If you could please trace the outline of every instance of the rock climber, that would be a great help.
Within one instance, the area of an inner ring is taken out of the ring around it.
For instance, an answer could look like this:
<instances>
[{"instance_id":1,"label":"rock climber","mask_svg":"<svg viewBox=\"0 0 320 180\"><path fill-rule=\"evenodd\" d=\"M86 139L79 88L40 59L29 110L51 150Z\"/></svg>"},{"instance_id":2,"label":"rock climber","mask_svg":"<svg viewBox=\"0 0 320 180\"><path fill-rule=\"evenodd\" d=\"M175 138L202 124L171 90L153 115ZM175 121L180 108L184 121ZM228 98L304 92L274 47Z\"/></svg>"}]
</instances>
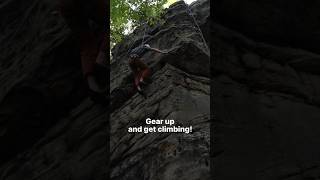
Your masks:
<instances>
[{"instance_id":1,"label":"rock climber","mask_svg":"<svg viewBox=\"0 0 320 180\"><path fill-rule=\"evenodd\" d=\"M164 54L167 54L168 52L163 51L156 48L152 48L149 44L143 44L131 50L129 54L129 66L134 76L134 83L135 87L139 93L143 95L143 90L141 86L144 85L148 84L151 73L151 71L149 67L142 61L142 57L146 52L151 50L152 51Z\"/></svg>"},{"instance_id":2,"label":"rock climber","mask_svg":"<svg viewBox=\"0 0 320 180\"><path fill-rule=\"evenodd\" d=\"M83 74L85 79L87 83L90 94L93 99L100 99L98 97L106 92L107 80L107 62L106 58L107 52L107 21L106 17L107 13L107 0L95 0L91 1L79 0L59 0L59 10L63 16L71 30L73 34L77 40L80 47L80 54Z\"/></svg>"}]
</instances>

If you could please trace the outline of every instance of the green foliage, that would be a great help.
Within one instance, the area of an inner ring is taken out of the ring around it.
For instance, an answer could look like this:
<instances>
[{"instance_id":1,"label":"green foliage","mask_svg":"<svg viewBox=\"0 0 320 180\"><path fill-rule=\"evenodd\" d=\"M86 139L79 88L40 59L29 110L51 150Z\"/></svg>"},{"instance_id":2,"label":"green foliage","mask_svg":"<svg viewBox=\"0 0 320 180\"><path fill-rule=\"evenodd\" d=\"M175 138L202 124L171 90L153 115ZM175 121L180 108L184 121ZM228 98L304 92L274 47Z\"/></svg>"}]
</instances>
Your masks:
<instances>
[{"instance_id":1,"label":"green foliage","mask_svg":"<svg viewBox=\"0 0 320 180\"><path fill-rule=\"evenodd\" d=\"M163 9L163 5L166 4L167 0L111 0L110 5L111 17L110 22L110 41L110 47L112 47L123 39L124 35L131 32L135 28L145 22L152 24L158 20L161 13Z\"/></svg>"}]
</instances>

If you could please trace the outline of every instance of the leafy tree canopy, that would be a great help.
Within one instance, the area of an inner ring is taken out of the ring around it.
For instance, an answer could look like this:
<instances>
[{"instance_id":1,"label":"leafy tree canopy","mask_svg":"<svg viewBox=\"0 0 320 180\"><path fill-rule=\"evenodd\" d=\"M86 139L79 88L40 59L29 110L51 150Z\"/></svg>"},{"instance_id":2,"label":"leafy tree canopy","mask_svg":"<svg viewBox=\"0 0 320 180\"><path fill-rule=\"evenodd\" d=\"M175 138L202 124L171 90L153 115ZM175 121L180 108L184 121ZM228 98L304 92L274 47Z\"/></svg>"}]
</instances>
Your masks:
<instances>
[{"instance_id":1,"label":"leafy tree canopy","mask_svg":"<svg viewBox=\"0 0 320 180\"><path fill-rule=\"evenodd\" d=\"M110 7L111 5L110 11L111 15L110 24L110 46L111 48L117 43L121 41L125 35L131 32L135 28L145 22L152 23L157 20L165 6L176 1L174 0L111 0Z\"/></svg>"}]
</instances>

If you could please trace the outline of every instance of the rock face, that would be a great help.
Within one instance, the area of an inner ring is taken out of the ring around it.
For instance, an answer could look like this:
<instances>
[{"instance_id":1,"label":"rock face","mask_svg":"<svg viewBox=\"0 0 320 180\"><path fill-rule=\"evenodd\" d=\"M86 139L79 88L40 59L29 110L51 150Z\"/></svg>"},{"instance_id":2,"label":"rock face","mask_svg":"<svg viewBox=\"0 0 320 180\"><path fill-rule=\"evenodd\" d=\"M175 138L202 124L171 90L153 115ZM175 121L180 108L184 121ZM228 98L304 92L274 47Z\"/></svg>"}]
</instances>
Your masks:
<instances>
[{"instance_id":1,"label":"rock face","mask_svg":"<svg viewBox=\"0 0 320 180\"><path fill-rule=\"evenodd\" d=\"M7 160L19 152L23 151L39 140L50 127L57 122L60 117L64 116L76 105L83 100L85 94L82 76L79 70L80 66L79 56L71 38L69 30L60 16L56 16L50 13L54 10L54 5L44 2L35 0L30 2L8 1L3 2L0 7L1 17L1 23L2 30L0 40L2 46L0 58L0 79L1 83L0 90L0 145L7 148L1 148L1 154L0 163Z\"/></svg>"},{"instance_id":2,"label":"rock face","mask_svg":"<svg viewBox=\"0 0 320 180\"><path fill-rule=\"evenodd\" d=\"M2 84L0 88L0 142L1 150L0 180L58 179L95 180L111 178L115 180L129 179L133 180L149 179L153 180L200 179L250 179L268 180L287 179L293 180L308 179L318 179L320 171L319 143L320 91L319 55L317 54L318 30L317 23L313 23L317 16L310 16L308 21L304 21L303 12L311 9L311 4L295 16L295 10L300 8L295 1L290 1L287 12L281 2L259 1L281 11L269 12L268 8L261 8L260 4L250 1L233 2L238 8L232 6L226 1L216 1L216 21L210 25L208 7L209 1L198 1L190 6L194 16L203 33L204 41L193 18L187 12L187 6L180 1L167 10L159 24L148 28L146 39L151 46L171 51L169 54L156 54L149 52L144 56L145 61L153 70L152 82L146 89L146 99L136 93L132 86L132 75L127 66L127 50L142 42L145 27L141 27L114 48L111 66L110 87L111 103L108 108L92 102L85 93L80 68L79 54L69 30L60 16L51 13L55 6L49 2L37 0L27 1L8 0L0 4L1 29L0 41L3 47L0 57L0 80ZM144 125L144 118L153 117L176 119L180 126L193 126L193 134L159 134L127 133L127 128L131 126ZM210 44L213 53L210 64L208 47ZM213 177L209 177L209 166L213 167ZM250 9L240 3L251 4ZM108 169L108 151L111 156ZM209 107L213 117L210 122ZM261 21L265 15L269 21ZM300 48L295 50L284 45ZM210 148L213 153L209 161ZM211 107L209 99L211 94ZM284 28L289 24L289 29ZM212 34L209 27L213 28ZM207 39L211 36L211 42Z\"/></svg>"},{"instance_id":3,"label":"rock face","mask_svg":"<svg viewBox=\"0 0 320 180\"><path fill-rule=\"evenodd\" d=\"M111 174L111 179L130 179L134 180L147 179L163 180L170 179L210 179L209 172L209 144L210 90L209 86L210 82L208 78L188 74L170 65L167 65L153 75L154 81L146 91L149 98L145 99L140 95L136 94L120 108L115 111L111 114L111 137L110 141L111 163L112 167ZM191 134L179 133L128 133L128 127L136 127L145 125L145 119L149 117L168 119L175 119L176 125L185 126L192 126L193 131Z\"/></svg>"},{"instance_id":4,"label":"rock face","mask_svg":"<svg viewBox=\"0 0 320 180\"><path fill-rule=\"evenodd\" d=\"M320 53L320 48L318 44L320 40L320 24L319 20L320 16L320 1L312 1L286 0L279 1L275 0L258 0L254 1L248 0L239 1L235 0L216 0L213 9L214 20L225 26L238 31L249 37L253 38L258 41L262 41L274 44L281 44L281 45L307 49L316 52Z\"/></svg>"},{"instance_id":5,"label":"rock face","mask_svg":"<svg viewBox=\"0 0 320 180\"><path fill-rule=\"evenodd\" d=\"M106 146L108 112L105 107L93 104L87 97L83 79L81 72L79 51L67 25L59 14L53 13L56 9L56 5L52 2L39 0L25 1L2 1L0 6L1 20L1 29L0 78L1 83L0 90L0 144L1 148L0 173L0 180L43 179L106 179L107 175L106 168L107 157Z\"/></svg>"},{"instance_id":6,"label":"rock face","mask_svg":"<svg viewBox=\"0 0 320 180\"><path fill-rule=\"evenodd\" d=\"M266 44L249 39L239 33L214 23L212 36L213 62L211 71L212 75L212 82L211 87L213 95L212 108L214 128L210 128L214 142L213 147L214 155L214 179L254 179L265 180L288 179L292 180L311 179L318 179L320 171L319 142L320 133L317 129L320 125L319 119L320 115L320 83L319 68L320 56L303 50L280 47L276 45Z\"/></svg>"},{"instance_id":7,"label":"rock face","mask_svg":"<svg viewBox=\"0 0 320 180\"><path fill-rule=\"evenodd\" d=\"M187 12L188 6L182 2L178 2L168 9L157 26L148 28L147 42L154 47L170 50L170 54L162 55L149 52L143 57L153 72L152 83L146 88L147 100L132 90L132 75L128 68L126 53L131 47L141 43L144 27L140 27L113 50L114 60L111 65L110 89L111 105L107 107L93 103L86 94L80 69L79 49L74 45L74 39L62 17L54 12L56 5L51 2L35 0L29 2L9 1L0 4L1 21L7 27L3 30L0 42L6 46L1 55L1 85L0 112L1 117L0 142L1 148L0 180L43 179L74 179L79 180L98 179L108 179L109 173L113 179L204 179L209 179L209 134L210 80L208 40L202 38L200 29L208 28L207 21L209 10L204 4L210 4L206 0L190 6L194 12L194 18ZM125 129L130 125L140 123L148 115L175 119L178 125L193 126L193 134L128 134ZM107 166L109 150L111 155L110 160L111 170ZM207 30L203 37L208 38ZM110 112L112 118L108 121ZM110 138L110 148L107 142Z\"/></svg>"},{"instance_id":8,"label":"rock face","mask_svg":"<svg viewBox=\"0 0 320 180\"><path fill-rule=\"evenodd\" d=\"M171 51L165 55L148 52L143 58L153 71L152 82L146 89L146 100L139 94L133 95L111 113L110 126L111 179L118 180L130 179L134 180L147 179L153 180L194 179L210 179L209 167L210 163L209 155L210 149L210 85L209 50L199 28L206 26L209 9L199 9L204 15L194 12L194 19L188 12L188 6L182 2L177 2L170 7L163 16L163 23L149 29L155 29L148 36L147 42L152 47ZM132 85L132 75L127 64L128 58L125 52L131 47L141 43L142 36L137 39L137 34L143 34L143 28L135 31L133 36L129 37L124 43L116 46L113 52L113 57L117 59L111 66L111 91L115 93L127 89L128 84ZM192 126L194 130L192 134L178 133L153 133L149 134L139 133L128 133L128 127L137 127L145 125L145 121L147 117L158 119L174 119L179 126ZM195 22L200 23L198 27Z\"/></svg>"}]
</instances>

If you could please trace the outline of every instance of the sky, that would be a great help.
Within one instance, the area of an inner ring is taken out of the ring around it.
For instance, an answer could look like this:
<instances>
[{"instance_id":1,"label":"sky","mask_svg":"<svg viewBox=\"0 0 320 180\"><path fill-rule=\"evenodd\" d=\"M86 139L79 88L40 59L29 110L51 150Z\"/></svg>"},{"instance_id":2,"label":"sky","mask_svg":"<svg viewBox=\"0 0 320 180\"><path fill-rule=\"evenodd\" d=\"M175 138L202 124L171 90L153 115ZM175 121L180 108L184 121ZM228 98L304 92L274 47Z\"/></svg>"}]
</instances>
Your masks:
<instances>
[{"instance_id":1,"label":"sky","mask_svg":"<svg viewBox=\"0 0 320 180\"><path fill-rule=\"evenodd\" d=\"M191 4L193 2L197 0L184 0L187 4Z\"/></svg>"},{"instance_id":2,"label":"sky","mask_svg":"<svg viewBox=\"0 0 320 180\"><path fill-rule=\"evenodd\" d=\"M168 1L164 6L166 9L168 7L175 2L179 0L168 0ZM184 0L185 3L190 4L195 1L197 0Z\"/></svg>"},{"instance_id":3,"label":"sky","mask_svg":"<svg viewBox=\"0 0 320 180\"><path fill-rule=\"evenodd\" d=\"M177 0L168 0L168 2L163 6L166 8L167 8L172 4L175 2L179 1ZM132 32L132 29L128 28L125 30L125 34L128 34ZM197 0L184 0L185 3L190 4L195 1ZM129 22L128 25L129 28L131 23L131 22Z\"/></svg>"},{"instance_id":4,"label":"sky","mask_svg":"<svg viewBox=\"0 0 320 180\"><path fill-rule=\"evenodd\" d=\"M178 1L179 0L167 0L167 2L164 6L164 8L167 8L172 4ZM125 30L124 34L128 34L132 32L132 29L128 27L131 27L131 22L130 22L126 25L128 25L126 29ZM184 0L185 3L190 4L195 1L197 0ZM111 55L111 51L110 49L110 53Z\"/></svg>"}]
</instances>

